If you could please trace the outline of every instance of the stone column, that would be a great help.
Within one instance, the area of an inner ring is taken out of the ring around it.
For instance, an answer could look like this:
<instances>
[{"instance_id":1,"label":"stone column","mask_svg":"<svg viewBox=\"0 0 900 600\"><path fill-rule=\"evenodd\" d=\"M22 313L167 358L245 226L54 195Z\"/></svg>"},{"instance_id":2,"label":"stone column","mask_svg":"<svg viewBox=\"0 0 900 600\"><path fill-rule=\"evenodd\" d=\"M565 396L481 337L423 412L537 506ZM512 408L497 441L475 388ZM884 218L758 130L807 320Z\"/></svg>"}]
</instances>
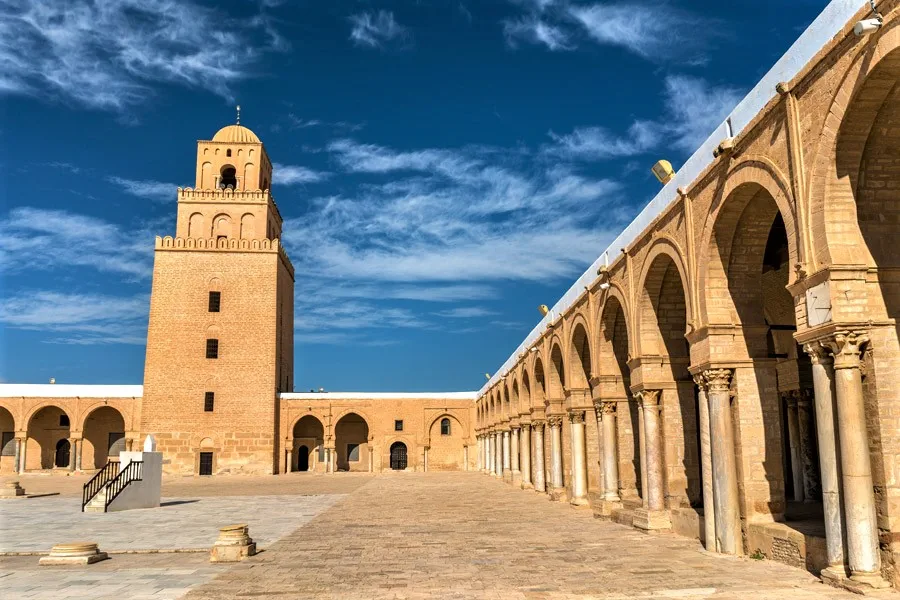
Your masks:
<instances>
[{"instance_id":1,"label":"stone column","mask_svg":"<svg viewBox=\"0 0 900 600\"><path fill-rule=\"evenodd\" d=\"M715 532L715 508L712 475L711 441L710 432L709 405L706 381L702 374L694 375L694 380L697 387L701 468L702 491L704 522L704 541L706 549L710 551L718 551Z\"/></svg>"},{"instance_id":2,"label":"stone column","mask_svg":"<svg viewBox=\"0 0 900 600\"><path fill-rule=\"evenodd\" d=\"M15 437L15 464L16 472L20 474L25 473L25 451L27 444L27 438Z\"/></svg>"},{"instance_id":3,"label":"stone column","mask_svg":"<svg viewBox=\"0 0 900 600\"><path fill-rule=\"evenodd\" d=\"M840 488L841 472L835 421L836 407L834 391L834 377L833 360L821 344L815 343L803 346L811 358L815 401L815 411L821 478L824 518L826 533L826 550L828 566L823 572L823 577L845 577L844 558L843 519Z\"/></svg>"},{"instance_id":4,"label":"stone column","mask_svg":"<svg viewBox=\"0 0 900 600\"><path fill-rule=\"evenodd\" d=\"M510 456L510 430L507 429L502 432L503 455L502 474L505 481L511 479Z\"/></svg>"},{"instance_id":5,"label":"stone column","mask_svg":"<svg viewBox=\"0 0 900 600\"><path fill-rule=\"evenodd\" d=\"M647 507L648 489L647 466L646 450L644 418L643 413L643 406L639 397L634 397L637 403L638 413L639 458L641 474L641 492L642 506Z\"/></svg>"},{"instance_id":6,"label":"stone column","mask_svg":"<svg viewBox=\"0 0 900 600\"><path fill-rule=\"evenodd\" d=\"M573 476L571 505L587 505L588 478L585 438L585 411L576 411L569 414L572 436L572 468Z\"/></svg>"},{"instance_id":7,"label":"stone column","mask_svg":"<svg viewBox=\"0 0 900 600\"><path fill-rule=\"evenodd\" d=\"M513 485L519 485L521 481L520 460L520 436L521 428L517 426L512 428L511 433L511 447L510 451L512 478Z\"/></svg>"},{"instance_id":8,"label":"stone column","mask_svg":"<svg viewBox=\"0 0 900 600\"><path fill-rule=\"evenodd\" d=\"M531 425L526 423L522 425L521 434L521 446L520 450L521 460L520 467L522 480L521 485L523 489L533 488L531 474Z\"/></svg>"},{"instance_id":9,"label":"stone column","mask_svg":"<svg viewBox=\"0 0 900 600\"><path fill-rule=\"evenodd\" d=\"M74 463L74 469L78 471L83 471L82 461L83 439L79 439L75 440L76 443L72 445L71 451L73 452L75 460Z\"/></svg>"},{"instance_id":10,"label":"stone column","mask_svg":"<svg viewBox=\"0 0 900 600\"><path fill-rule=\"evenodd\" d=\"M76 438L69 438L70 448L70 452L69 463L66 468L70 471L75 471L76 467L76 456L77 452L76 450L80 440Z\"/></svg>"},{"instance_id":11,"label":"stone column","mask_svg":"<svg viewBox=\"0 0 900 600\"><path fill-rule=\"evenodd\" d=\"M605 469L604 458L605 454L604 445L604 437L602 421L602 400L598 397L593 397L594 415L596 421L598 448L598 466L599 470L598 485L599 495L602 499L605 489ZM596 515L597 507L594 507Z\"/></svg>"},{"instance_id":12,"label":"stone column","mask_svg":"<svg viewBox=\"0 0 900 600\"><path fill-rule=\"evenodd\" d=\"M373 440L368 440L367 448L368 458L368 472L374 472L374 449Z\"/></svg>"},{"instance_id":13,"label":"stone column","mask_svg":"<svg viewBox=\"0 0 900 600\"><path fill-rule=\"evenodd\" d=\"M469 471L469 447L468 445L464 445L464 471Z\"/></svg>"},{"instance_id":14,"label":"stone column","mask_svg":"<svg viewBox=\"0 0 900 600\"><path fill-rule=\"evenodd\" d=\"M729 369L712 369L704 372L708 393L715 525L716 543L720 552L731 554L742 554L742 542L738 496L737 468L735 452L730 392L730 383L733 372Z\"/></svg>"},{"instance_id":15,"label":"stone column","mask_svg":"<svg viewBox=\"0 0 900 600\"><path fill-rule=\"evenodd\" d=\"M660 390L645 390L640 393L640 399L643 410L644 426L644 434L647 480L647 499L646 506L648 510L653 511L664 510L663 468L663 459L659 421L660 407L659 402L661 394Z\"/></svg>"},{"instance_id":16,"label":"stone column","mask_svg":"<svg viewBox=\"0 0 900 600\"><path fill-rule=\"evenodd\" d=\"M428 447L424 445L423 450L423 472L427 472L428 470Z\"/></svg>"},{"instance_id":17,"label":"stone column","mask_svg":"<svg viewBox=\"0 0 900 600\"><path fill-rule=\"evenodd\" d=\"M535 463L534 468L534 489L538 492L546 492L545 471L544 432L544 421L540 420L536 420L532 423L535 437L534 442Z\"/></svg>"},{"instance_id":18,"label":"stone column","mask_svg":"<svg viewBox=\"0 0 900 600\"><path fill-rule=\"evenodd\" d=\"M821 495L820 480L815 451L815 445L813 439L814 426L813 421L814 416L812 404L808 390L798 390L797 410L799 430L800 452L804 490L804 501L808 503L817 502Z\"/></svg>"},{"instance_id":19,"label":"stone column","mask_svg":"<svg viewBox=\"0 0 900 600\"><path fill-rule=\"evenodd\" d=\"M602 445L603 481L604 485L603 496L604 501L617 503L621 501L618 490L619 482L617 447L617 434L616 419L617 401L603 401L601 407Z\"/></svg>"},{"instance_id":20,"label":"stone column","mask_svg":"<svg viewBox=\"0 0 900 600\"><path fill-rule=\"evenodd\" d=\"M797 395L793 391L782 393L782 396L787 406L787 420L789 440L789 453L793 486L793 500L801 503L804 499L804 493L803 478L800 447L800 432L797 412Z\"/></svg>"},{"instance_id":21,"label":"stone column","mask_svg":"<svg viewBox=\"0 0 900 600\"><path fill-rule=\"evenodd\" d=\"M548 422L550 427L551 443L551 463L550 467L551 481L551 492L559 497L564 495L563 481L562 450L561 430L562 422L562 418L558 416L548 417Z\"/></svg>"},{"instance_id":22,"label":"stone column","mask_svg":"<svg viewBox=\"0 0 900 600\"><path fill-rule=\"evenodd\" d=\"M878 533L876 518L876 510L865 414L861 374L861 347L870 341L864 332L845 331L835 333L834 337L826 342L833 352L834 360L838 432L842 473L842 484L845 514L847 545L847 554L852 580L874 587L886 587L887 583L881 578Z\"/></svg>"},{"instance_id":23,"label":"stone column","mask_svg":"<svg viewBox=\"0 0 900 600\"><path fill-rule=\"evenodd\" d=\"M494 432L494 451L495 457L494 472L494 476L502 478L503 469L502 464L503 455L502 446L502 434L499 432Z\"/></svg>"}]
</instances>

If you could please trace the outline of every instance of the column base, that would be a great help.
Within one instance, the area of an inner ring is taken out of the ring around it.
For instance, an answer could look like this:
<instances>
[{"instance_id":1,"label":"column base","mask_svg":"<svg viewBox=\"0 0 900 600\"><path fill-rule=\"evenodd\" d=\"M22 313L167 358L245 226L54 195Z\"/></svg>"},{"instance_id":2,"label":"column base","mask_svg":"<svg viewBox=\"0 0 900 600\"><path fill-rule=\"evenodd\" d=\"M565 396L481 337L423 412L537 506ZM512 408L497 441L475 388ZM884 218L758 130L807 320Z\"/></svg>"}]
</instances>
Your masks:
<instances>
[{"instance_id":1,"label":"column base","mask_svg":"<svg viewBox=\"0 0 900 600\"><path fill-rule=\"evenodd\" d=\"M822 571L822 578L823 582L836 587L842 588L857 594L864 595L881 595L887 592L893 594L890 584L878 573L864 573L854 574L847 577L845 571L838 567L830 567Z\"/></svg>"},{"instance_id":2,"label":"column base","mask_svg":"<svg viewBox=\"0 0 900 600\"><path fill-rule=\"evenodd\" d=\"M614 511L622 509L623 507L621 500L613 501L600 498L591 503L595 518L610 519L612 516Z\"/></svg>"},{"instance_id":3,"label":"column base","mask_svg":"<svg viewBox=\"0 0 900 600\"><path fill-rule=\"evenodd\" d=\"M504 471L502 477L502 478L504 482L511 483L513 477L510 471Z\"/></svg>"},{"instance_id":4,"label":"column base","mask_svg":"<svg viewBox=\"0 0 900 600\"><path fill-rule=\"evenodd\" d=\"M550 497L550 501L555 501L566 502L568 498L567 493L565 488L555 488L548 492Z\"/></svg>"},{"instance_id":5,"label":"column base","mask_svg":"<svg viewBox=\"0 0 900 600\"><path fill-rule=\"evenodd\" d=\"M575 497L570 499L569 503L574 506L579 507L583 506L589 508L590 504L588 500L587 497Z\"/></svg>"},{"instance_id":6,"label":"column base","mask_svg":"<svg viewBox=\"0 0 900 600\"><path fill-rule=\"evenodd\" d=\"M519 471L514 470L512 473L512 484L515 486L520 487L521 485L521 472Z\"/></svg>"},{"instance_id":7,"label":"column base","mask_svg":"<svg viewBox=\"0 0 900 600\"><path fill-rule=\"evenodd\" d=\"M665 531L673 529L669 513L665 510L650 510L642 507L634 511L633 525L635 528L646 531Z\"/></svg>"},{"instance_id":8,"label":"column base","mask_svg":"<svg viewBox=\"0 0 900 600\"><path fill-rule=\"evenodd\" d=\"M522 481L520 485L521 489L525 490L530 489L534 489L534 485L530 482L526 482Z\"/></svg>"}]
</instances>

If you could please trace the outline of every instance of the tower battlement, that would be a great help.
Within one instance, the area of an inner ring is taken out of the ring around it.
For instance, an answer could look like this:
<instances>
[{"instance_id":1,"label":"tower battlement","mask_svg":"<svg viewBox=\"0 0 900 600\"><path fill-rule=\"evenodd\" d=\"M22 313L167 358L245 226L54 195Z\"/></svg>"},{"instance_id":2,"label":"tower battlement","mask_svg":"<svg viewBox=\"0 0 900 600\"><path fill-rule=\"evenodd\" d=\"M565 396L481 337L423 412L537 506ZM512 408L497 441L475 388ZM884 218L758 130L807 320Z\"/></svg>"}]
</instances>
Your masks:
<instances>
[{"instance_id":1,"label":"tower battlement","mask_svg":"<svg viewBox=\"0 0 900 600\"><path fill-rule=\"evenodd\" d=\"M213 251L222 250L232 252L269 252L279 254L293 277L294 268L286 252L279 239L241 239L187 238L167 236L155 236L155 250L163 250L176 251L180 250L193 251Z\"/></svg>"}]
</instances>

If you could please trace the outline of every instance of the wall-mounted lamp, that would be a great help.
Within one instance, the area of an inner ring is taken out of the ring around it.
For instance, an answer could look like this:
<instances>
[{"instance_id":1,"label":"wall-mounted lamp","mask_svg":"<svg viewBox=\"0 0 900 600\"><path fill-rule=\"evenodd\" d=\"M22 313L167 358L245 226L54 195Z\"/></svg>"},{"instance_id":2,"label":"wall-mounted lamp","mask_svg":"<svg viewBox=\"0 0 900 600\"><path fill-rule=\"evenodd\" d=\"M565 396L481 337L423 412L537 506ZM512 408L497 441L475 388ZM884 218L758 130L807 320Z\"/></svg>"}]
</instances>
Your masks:
<instances>
[{"instance_id":1,"label":"wall-mounted lamp","mask_svg":"<svg viewBox=\"0 0 900 600\"><path fill-rule=\"evenodd\" d=\"M875 0L869 0L874 18L865 19L858 22L854 25L853 31L856 36L861 37L873 33L881 28L883 24L883 18L876 8Z\"/></svg>"},{"instance_id":2,"label":"wall-mounted lamp","mask_svg":"<svg viewBox=\"0 0 900 600\"><path fill-rule=\"evenodd\" d=\"M670 162L666 160L658 160L651 168L651 170L658 180L664 185L673 179L675 174L674 170Z\"/></svg>"}]
</instances>

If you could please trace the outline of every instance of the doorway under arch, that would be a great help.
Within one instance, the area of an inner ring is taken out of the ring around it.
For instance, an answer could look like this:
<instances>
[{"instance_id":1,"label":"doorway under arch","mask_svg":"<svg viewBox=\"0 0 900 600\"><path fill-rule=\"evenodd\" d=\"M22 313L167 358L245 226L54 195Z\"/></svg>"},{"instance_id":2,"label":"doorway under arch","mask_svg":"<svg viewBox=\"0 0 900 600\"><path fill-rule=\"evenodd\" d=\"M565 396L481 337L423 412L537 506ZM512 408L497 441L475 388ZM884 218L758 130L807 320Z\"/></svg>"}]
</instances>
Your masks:
<instances>
[{"instance_id":1,"label":"doorway under arch","mask_svg":"<svg viewBox=\"0 0 900 600\"><path fill-rule=\"evenodd\" d=\"M408 467L407 446L402 442L394 442L390 448L390 468L393 470L404 470Z\"/></svg>"},{"instance_id":2,"label":"doorway under arch","mask_svg":"<svg viewBox=\"0 0 900 600\"><path fill-rule=\"evenodd\" d=\"M30 418L27 428L26 469L53 469L57 463L57 451L60 441L65 440L67 443L70 436L70 416L58 406L49 405L40 409ZM63 467L69 466L68 462Z\"/></svg>"},{"instance_id":3,"label":"doorway under arch","mask_svg":"<svg viewBox=\"0 0 900 600\"><path fill-rule=\"evenodd\" d=\"M369 431L368 425L364 418L355 413L348 413L339 419L335 426L335 437L336 467L338 471L369 471L369 447L368 443Z\"/></svg>"},{"instance_id":4,"label":"doorway under arch","mask_svg":"<svg viewBox=\"0 0 900 600\"><path fill-rule=\"evenodd\" d=\"M310 452L309 448L305 445L301 445L298 449L297 454L297 470L301 472L305 472L309 470L310 462Z\"/></svg>"},{"instance_id":5,"label":"doorway under arch","mask_svg":"<svg viewBox=\"0 0 900 600\"><path fill-rule=\"evenodd\" d=\"M56 443L54 458L54 466L57 468L65 468L69 466L70 461L71 445L68 439L61 439Z\"/></svg>"}]
</instances>

